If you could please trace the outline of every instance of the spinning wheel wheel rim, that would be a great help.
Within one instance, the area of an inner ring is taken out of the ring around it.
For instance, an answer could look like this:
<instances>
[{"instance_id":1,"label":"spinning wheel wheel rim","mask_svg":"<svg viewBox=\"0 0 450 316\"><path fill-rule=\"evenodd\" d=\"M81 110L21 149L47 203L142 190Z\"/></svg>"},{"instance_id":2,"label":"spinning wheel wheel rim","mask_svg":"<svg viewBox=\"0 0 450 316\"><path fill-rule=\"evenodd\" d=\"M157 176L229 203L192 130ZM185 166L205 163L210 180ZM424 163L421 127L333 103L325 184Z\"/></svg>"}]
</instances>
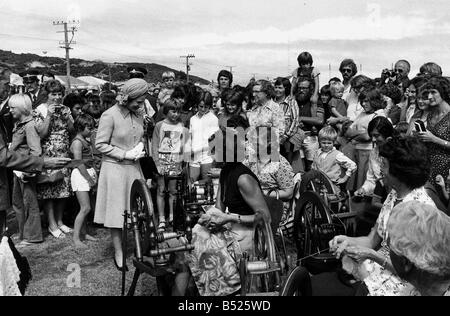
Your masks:
<instances>
[{"instance_id":1,"label":"spinning wheel wheel rim","mask_svg":"<svg viewBox=\"0 0 450 316\"><path fill-rule=\"evenodd\" d=\"M141 245L143 255L147 255L151 247L149 235L153 233L156 234L156 228L154 220L153 203L144 180L136 180L133 184L131 191L131 212L133 217L133 215L137 216L137 222L139 234L139 238ZM153 226L153 229L149 228Z\"/></svg>"},{"instance_id":2,"label":"spinning wheel wheel rim","mask_svg":"<svg viewBox=\"0 0 450 316\"><path fill-rule=\"evenodd\" d=\"M318 236L318 231L319 225L332 223L332 219L327 207L316 193L312 192L305 192L300 199L296 209L294 220L294 236L298 251L298 258L302 258L324 249L320 249L320 241L317 240Z\"/></svg>"}]
</instances>

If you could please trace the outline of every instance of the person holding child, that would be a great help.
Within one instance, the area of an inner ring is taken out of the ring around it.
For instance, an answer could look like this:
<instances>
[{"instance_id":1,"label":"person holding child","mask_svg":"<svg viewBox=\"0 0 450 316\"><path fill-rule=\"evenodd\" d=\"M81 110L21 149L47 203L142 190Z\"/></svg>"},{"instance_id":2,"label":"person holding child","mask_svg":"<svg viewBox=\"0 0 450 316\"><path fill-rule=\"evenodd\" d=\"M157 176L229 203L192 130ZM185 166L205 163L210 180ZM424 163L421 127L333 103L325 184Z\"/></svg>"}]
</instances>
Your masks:
<instances>
[{"instance_id":1,"label":"person holding child","mask_svg":"<svg viewBox=\"0 0 450 316\"><path fill-rule=\"evenodd\" d=\"M71 177L71 184L72 190L76 195L80 206L80 210L75 220L73 239L76 248L86 248L86 246L81 240L82 229L84 231L85 239L89 241L97 241L94 237L90 236L86 231L86 224L85 220L91 209L91 205L90 192L97 182L97 174L94 168L94 158L91 145L88 140L90 137L95 126L95 122L93 118L86 114L81 114L76 118L74 125L77 134L73 140L70 148L72 155L75 160L81 160L81 164L76 167L72 172Z\"/></svg>"},{"instance_id":2,"label":"person holding child","mask_svg":"<svg viewBox=\"0 0 450 316\"><path fill-rule=\"evenodd\" d=\"M328 126L321 129L318 136L320 148L315 154L313 160L312 169L321 171L327 175L334 184L338 186L347 182L353 173L357 169L357 165L350 159L334 147L334 143L336 142L338 136L336 131L332 126Z\"/></svg>"},{"instance_id":3,"label":"person holding child","mask_svg":"<svg viewBox=\"0 0 450 316\"><path fill-rule=\"evenodd\" d=\"M294 88L298 83L298 78L305 78L309 80L313 83L314 87L314 91L311 97L311 102L317 104L319 97L319 77L320 73L315 70L313 66L313 60L312 55L308 52L303 52L299 54L297 59L299 67L291 74L293 78L292 83L291 95L294 96L295 92Z\"/></svg>"},{"instance_id":4,"label":"person holding child","mask_svg":"<svg viewBox=\"0 0 450 316\"><path fill-rule=\"evenodd\" d=\"M130 209L130 191L135 180L143 178L142 171L138 160L145 155L143 141L144 132L143 125L143 117L138 114L144 104L148 90L148 85L146 81L137 77L126 82L122 87L117 99L118 103L105 112L101 117L96 138L96 147L103 155L103 160L99 177L94 222L103 225L111 230L111 236L115 252L114 261L116 268L120 271L128 268L117 265L122 262L123 257L122 242L122 230L124 218L124 210Z\"/></svg>"},{"instance_id":5,"label":"person holding child","mask_svg":"<svg viewBox=\"0 0 450 316\"><path fill-rule=\"evenodd\" d=\"M159 223L158 230L163 232L166 228L165 209L165 190L169 189L169 206L170 210L169 219L169 224L172 224L174 219L174 205L176 190L176 180L172 180L168 181L168 188L166 188L165 179L166 176L178 176L182 173L185 145L187 138L187 131L180 119L180 115L182 104L178 101L171 98L164 103L163 112L165 116L164 120L157 123L154 130L152 140L152 155L158 172L157 187L157 204L159 215Z\"/></svg>"}]
</instances>

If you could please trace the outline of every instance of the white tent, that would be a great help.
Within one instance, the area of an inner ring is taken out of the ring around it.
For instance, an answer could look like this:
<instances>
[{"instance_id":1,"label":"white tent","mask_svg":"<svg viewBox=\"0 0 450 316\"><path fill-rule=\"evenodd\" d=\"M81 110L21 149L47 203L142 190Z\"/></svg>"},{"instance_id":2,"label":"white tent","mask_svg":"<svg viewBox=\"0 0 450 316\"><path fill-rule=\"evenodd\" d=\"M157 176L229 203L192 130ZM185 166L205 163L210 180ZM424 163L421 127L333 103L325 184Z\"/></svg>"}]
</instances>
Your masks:
<instances>
[{"instance_id":1,"label":"white tent","mask_svg":"<svg viewBox=\"0 0 450 316\"><path fill-rule=\"evenodd\" d=\"M77 78L78 79L89 84L90 88L91 89L95 89L100 90L101 86L109 82L92 76L82 76Z\"/></svg>"}]
</instances>

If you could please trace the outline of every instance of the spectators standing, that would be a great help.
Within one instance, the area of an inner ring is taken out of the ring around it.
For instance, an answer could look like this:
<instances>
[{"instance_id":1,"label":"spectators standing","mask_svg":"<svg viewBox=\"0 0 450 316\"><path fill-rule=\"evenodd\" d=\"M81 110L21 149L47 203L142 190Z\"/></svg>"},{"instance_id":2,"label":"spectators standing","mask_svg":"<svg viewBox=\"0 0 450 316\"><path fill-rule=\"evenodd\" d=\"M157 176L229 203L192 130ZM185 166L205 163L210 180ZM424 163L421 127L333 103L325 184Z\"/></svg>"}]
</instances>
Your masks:
<instances>
[{"instance_id":1,"label":"spectators standing","mask_svg":"<svg viewBox=\"0 0 450 316\"><path fill-rule=\"evenodd\" d=\"M222 102L222 95L227 89L231 89L232 88L233 80L233 74L230 72L226 70L221 70L218 75L217 80L219 89L219 93L220 97L217 101L216 106L217 110L219 113L223 111L224 104Z\"/></svg>"},{"instance_id":2,"label":"spectators standing","mask_svg":"<svg viewBox=\"0 0 450 316\"><path fill-rule=\"evenodd\" d=\"M314 69L313 64L313 60L312 55L308 52L303 52L299 54L297 59L299 67L295 69L292 75L292 86L291 95L294 97L295 93L294 89L297 85L299 78L305 78L311 81L312 88L313 92L311 98L311 102L316 104L318 101L320 83L319 82L319 78L320 72Z\"/></svg>"},{"instance_id":3,"label":"spectators standing","mask_svg":"<svg viewBox=\"0 0 450 316\"><path fill-rule=\"evenodd\" d=\"M94 159L90 142L88 141L95 126L95 122L93 118L86 114L81 114L75 121L76 136L73 140L70 148L72 156L76 160L82 160L82 163L73 170L71 176L71 184L72 190L77 197L80 206L80 210L75 220L73 239L76 248L86 248L86 246L81 240L81 236L83 233L86 240L95 241L96 239L88 234L86 230L86 224L85 220L91 209L91 205L90 192L97 183L97 174L94 168Z\"/></svg>"},{"instance_id":4,"label":"spectators standing","mask_svg":"<svg viewBox=\"0 0 450 316\"><path fill-rule=\"evenodd\" d=\"M368 133L368 124L377 116L385 116L384 110L385 102L380 92L376 89L372 89L367 91L363 91L359 96L360 101L362 104L364 112L360 114L350 126L347 131L345 136L350 140L354 149L353 154L350 158L355 161L358 167L358 171L356 177L355 182L350 181L348 187L349 191L354 191L362 186L365 181L369 164L369 157L373 147L372 141Z\"/></svg>"},{"instance_id":5,"label":"spectators standing","mask_svg":"<svg viewBox=\"0 0 450 316\"><path fill-rule=\"evenodd\" d=\"M324 123L324 112L323 108L311 102L312 88L310 80L299 78L295 92L295 98L299 107L299 114L300 128L304 131L306 136L303 142L303 153L300 157L295 157L293 163L294 171L297 172L300 170L310 170L314 155L319 147L317 136L318 130L320 130ZM304 157L305 158L306 168L300 165L299 160Z\"/></svg>"},{"instance_id":6,"label":"spectators standing","mask_svg":"<svg viewBox=\"0 0 450 316\"><path fill-rule=\"evenodd\" d=\"M280 146L281 144L280 152L287 160L291 164L294 157L294 153L300 150L303 139L303 134L299 126L299 108L294 98L290 97L291 85L290 81L286 78L278 78L276 81L274 86L275 90L275 94L274 101L279 104L283 111L285 122L285 131L280 140Z\"/></svg>"},{"instance_id":7,"label":"spectators standing","mask_svg":"<svg viewBox=\"0 0 450 316\"><path fill-rule=\"evenodd\" d=\"M247 118L242 108L245 96L242 92L236 91L231 89L224 93L223 94L222 102L223 106L223 111L218 114L219 123L219 127L223 129L227 127L227 121L232 117L236 115L242 116L243 118Z\"/></svg>"},{"instance_id":8,"label":"spectators standing","mask_svg":"<svg viewBox=\"0 0 450 316\"><path fill-rule=\"evenodd\" d=\"M434 185L437 174L444 175L449 174L450 164L450 82L445 77L434 77L429 80L423 88L428 96L430 111L427 118L427 131L421 132L417 134L420 140L426 143L432 166L430 180Z\"/></svg>"},{"instance_id":9,"label":"spectators standing","mask_svg":"<svg viewBox=\"0 0 450 316\"><path fill-rule=\"evenodd\" d=\"M163 84L163 85L159 93L157 103L158 111L172 95L174 91L175 85L175 74L172 72L164 72L162 76Z\"/></svg>"},{"instance_id":10,"label":"spectators standing","mask_svg":"<svg viewBox=\"0 0 450 316\"><path fill-rule=\"evenodd\" d=\"M201 180L209 180L208 173L212 167L214 161L209 149L209 139L213 134L219 130L219 125L218 118L211 112L212 102L212 95L208 92L204 92L201 98L201 101L198 107L198 112L190 120L190 142L191 146L190 151L191 151L190 170L190 179L193 183L198 180L201 175Z\"/></svg>"},{"instance_id":11,"label":"spectators standing","mask_svg":"<svg viewBox=\"0 0 450 316\"><path fill-rule=\"evenodd\" d=\"M25 86L26 92L29 96L32 101L32 106L34 110L40 105L47 101L47 94L44 88L40 88L39 82L38 75L39 77L39 72L35 70L31 70L22 73L19 75L23 78L23 82Z\"/></svg>"},{"instance_id":12,"label":"spectators standing","mask_svg":"<svg viewBox=\"0 0 450 316\"><path fill-rule=\"evenodd\" d=\"M19 237L22 241L22 245L28 245L34 243L38 243L43 241L40 211L37 196L36 189L35 174L30 174L17 171L14 171L13 192L13 208L16 214L19 230ZM32 103L28 95L20 94L16 94L11 97L9 101L9 105L13 117L16 122L13 132L13 138L10 146L10 150L25 156L28 155L37 157L41 156L41 140L37 132L35 123L31 114L32 110Z\"/></svg>"},{"instance_id":13,"label":"spectators standing","mask_svg":"<svg viewBox=\"0 0 450 316\"><path fill-rule=\"evenodd\" d=\"M180 121L181 104L177 101L173 99L168 99L163 108L166 118L162 121L156 124L152 140L152 154L158 173L158 180L157 178L158 188L157 203L159 215L159 223L158 230L163 231L167 228L165 216L165 190L168 189L169 193L169 207L170 211L169 218L169 224L172 224L174 219L174 205L176 190L176 180L168 181L168 187L166 189L165 176L179 176L182 172L183 157L185 149L185 143L187 140L187 135L185 127Z\"/></svg>"},{"instance_id":14,"label":"spectators standing","mask_svg":"<svg viewBox=\"0 0 450 316\"><path fill-rule=\"evenodd\" d=\"M358 97L356 93L351 89L355 86L352 83L352 79L356 76L358 71L355 62L351 59L344 59L341 63L339 69L341 73L343 78L343 83L345 88L342 98L347 102L348 106L348 112L350 120L354 120L356 118L357 114Z\"/></svg>"},{"instance_id":15,"label":"spectators standing","mask_svg":"<svg viewBox=\"0 0 450 316\"><path fill-rule=\"evenodd\" d=\"M37 129L41 138L42 150L43 157L48 157L69 158L70 133L73 129L73 120L70 109L62 104L62 100L64 93L64 88L60 82L55 80L51 80L46 83L45 88L48 95L47 103L43 103L36 108L36 113ZM38 182L37 191L38 199L43 201L43 207L48 216L49 232L56 238L64 238L66 233L73 231L63 223L63 214L66 203L66 199L70 197L71 193L70 188L70 173L68 169L63 169L56 172L47 170L44 172L45 176L52 179L43 183Z\"/></svg>"}]
</instances>

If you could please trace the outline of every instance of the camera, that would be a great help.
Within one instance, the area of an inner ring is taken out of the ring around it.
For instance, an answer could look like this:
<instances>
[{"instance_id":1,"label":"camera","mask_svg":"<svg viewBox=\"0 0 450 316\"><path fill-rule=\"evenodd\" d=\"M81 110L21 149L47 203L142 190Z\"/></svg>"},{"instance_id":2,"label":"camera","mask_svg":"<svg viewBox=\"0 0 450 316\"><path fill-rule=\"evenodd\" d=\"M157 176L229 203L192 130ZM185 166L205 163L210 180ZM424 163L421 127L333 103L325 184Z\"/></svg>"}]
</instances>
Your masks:
<instances>
[{"instance_id":1,"label":"camera","mask_svg":"<svg viewBox=\"0 0 450 316\"><path fill-rule=\"evenodd\" d=\"M397 74L394 70L384 69L382 73L385 78L394 78L398 75Z\"/></svg>"}]
</instances>

